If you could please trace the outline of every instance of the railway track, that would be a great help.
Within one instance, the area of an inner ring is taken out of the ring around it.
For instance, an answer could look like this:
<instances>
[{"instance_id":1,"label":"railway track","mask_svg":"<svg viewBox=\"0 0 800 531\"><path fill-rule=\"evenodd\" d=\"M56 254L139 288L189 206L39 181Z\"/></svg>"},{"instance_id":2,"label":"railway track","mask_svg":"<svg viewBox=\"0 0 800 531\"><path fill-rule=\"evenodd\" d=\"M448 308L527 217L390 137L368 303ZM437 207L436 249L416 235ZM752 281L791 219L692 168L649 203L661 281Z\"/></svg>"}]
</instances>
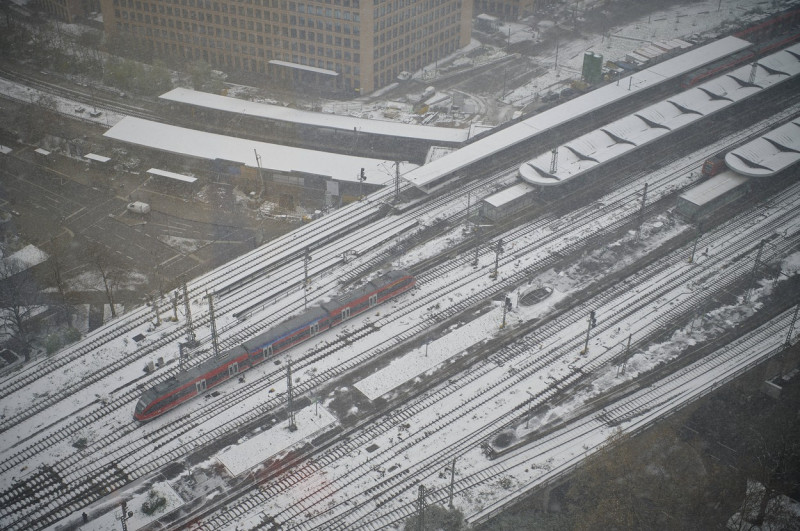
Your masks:
<instances>
[{"instance_id":1,"label":"railway track","mask_svg":"<svg viewBox=\"0 0 800 531\"><path fill-rule=\"evenodd\" d=\"M682 285L685 280L684 276L680 276L678 280L676 282L678 285ZM753 222L752 221L752 219L751 219L744 222L745 224ZM314 462L317 463L319 462L319 458L315 457ZM568 347L574 351L575 345L573 344L574 345ZM281 485L286 486L286 482L285 478ZM564 322L564 320L559 318L559 322ZM264 502L265 501L260 499L259 504ZM770 229L768 226L765 230L769 231ZM760 214L755 215L759 217ZM745 267L745 272L747 269L747 267ZM580 334L579 336L575 337L580 338ZM521 349L524 351L527 349ZM305 471L304 473L301 475L305 475ZM578 319L580 320L580 316ZM327 524L323 524L323 526L325 525ZM573 342L575 341L574 339Z\"/></svg>"},{"instance_id":2,"label":"railway track","mask_svg":"<svg viewBox=\"0 0 800 531\"><path fill-rule=\"evenodd\" d=\"M104 465L104 468L99 466L91 471L94 474L106 479L99 483L107 483L115 486L124 484L131 479L151 472L155 470L171 459L178 458L188 450L201 447L204 442L210 442L216 437L224 434L227 430L218 430L208 436L196 441L192 444L180 450L170 452L166 459L159 459L138 466L124 467L128 470L123 474L120 474L120 469L119 465L113 466L109 464ZM133 444L131 454L117 456L122 461L138 463L143 460L147 461L146 456L141 455L144 451ZM340 366L345 370L358 365L364 361L360 359L351 364ZM401 340L412 337L415 333L411 332L397 337ZM173 435L177 432L172 429L178 427L174 426L169 429L162 430L164 434L172 433ZM477 299L487 298L490 292L476 294ZM438 298L443 294L436 292L430 299ZM320 378L320 381L324 381L330 377L329 373ZM585 223L585 219L575 220L576 225L580 223ZM89 496L91 499L90 493L80 491L82 496ZM440 270L433 273L432 276L437 276L443 273ZM317 383L316 381L309 385L308 389L315 387ZM307 389L298 389L301 393ZM112 457L108 462L115 461ZM515 257L511 257L507 260L513 260ZM422 301L422 306L428 301ZM438 319L442 320L441 315ZM238 426L243 423L237 423ZM103 443L109 442L104 440Z\"/></svg>"},{"instance_id":3,"label":"railway track","mask_svg":"<svg viewBox=\"0 0 800 531\"><path fill-rule=\"evenodd\" d=\"M100 465L91 472L102 479L103 475L109 479L109 485L117 486L113 479L116 478L123 486L125 481L129 480L131 476L126 472L120 471L119 465ZM229 272L224 278L222 282L230 282L229 286L234 286L234 291L236 287L235 283L242 280L241 275L254 270L248 265L240 265L235 266L235 271ZM464 310L469 305L466 305L462 308L452 310L449 315L440 313L435 316L434 321L443 322L459 312ZM473 301L487 298L497 291L497 285L494 290L489 289L483 290L472 298ZM199 283L192 283L192 293L201 292L203 285ZM149 473L159 467L155 465L152 469L148 466L142 467L143 474ZM409 333L399 337L399 341L411 338L416 333ZM45 471L40 474L41 478L50 477L54 477L50 471ZM92 491L89 490L82 493L89 499L93 498ZM447 293L447 291L435 292L433 299ZM423 282L432 282L433 275L423 279ZM505 285L513 285L512 280L519 280L519 278L509 280ZM507 266L509 261L504 259L503 265ZM247 284L252 281L251 277L245 280ZM162 433L169 433L169 429L165 429ZM484 252L483 256L484 260L488 253ZM57 516L61 511L52 513ZM586 242L577 241L578 245ZM97 484L103 483L98 479ZM542 267L548 264L543 262ZM440 272L447 272L444 270L439 270ZM139 472L132 470L135 474ZM258 272L256 276L261 275Z\"/></svg>"},{"instance_id":4,"label":"railway track","mask_svg":"<svg viewBox=\"0 0 800 531\"><path fill-rule=\"evenodd\" d=\"M4 67L0 67L0 77L39 90L44 93L59 96L77 103L108 112L113 112L155 121L162 121L160 115L148 109L136 105L119 102L117 97L113 98L105 94L106 87L95 88L89 85L90 94L85 93L85 87L77 88L70 88L61 83L45 81L34 75L24 73ZM77 113L74 118L83 119Z\"/></svg>"},{"instance_id":5,"label":"railway track","mask_svg":"<svg viewBox=\"0 0 800 531\"><path fill-rule=\"evenodd\" d=\"M408 472L394 476L399 483L397 487L391 487L391 481L379 482L380 497L375 495L375 489L367 490L363 502L373 510L384 505L380 502L398 499L405 490L422 479L418 476L424 471L435 471L446 465L459 450L464 451L490 435L507 427L501 422L499 426L483 425L478 437L470 438L463 447L461 442L449 444L446 450L424 460L414 467L420 473ZM529 381L536 372L540 372L552 364L541 358L532 361L525 361L514 366L515 370L513 377L509 377L488 388L484 396L475 395L473 406L465 408L462 404L454 414L462 418L470 414L483 404L492 403L499 397L508 395L514 384L508 381L514 379L516 383ZM416 448L416 444L424 440L427 433L448 433L442 429L451 422L455 422L456 418L445 420L451 413L439 413L436 420L417 428L416 434L410 433L406 440L411 439L410 443L387 450L389 454L383 462L378 455L369 460L371 466L389 465L398 455L407 452L412 448L421 455L431 455L423 448ZM574 370L540 392L532 400L538 404L542 404L552 398L557 391L574 385L609 361L607 353L588 359L578 370ZM327 520L318 521L313 525L300 524L295 522L294 526L299 529L335 529L338 522L340 528L358 528L359 520L365 518L369 511L354 520L352 517L355 510L353 501L344 502L348 509ZM313 513L323 506L334 513L337 506L328 509L331 505L325 500L316 500L314 504L318 509L313 509L311 505L298 505L296 509L269 515L286 524L301 515ZM682 273L669 280L673 285L667 286L661 284L651 293L638 300L640 308L651 304L667 293L674 292L676 288L684 283L687 274ZM737 267L729 268L723 280L711 287L709 291L724 293L733 281L731 279L747 277L752 265L739 262ZM674 326L676 315L685 317L688 312L698 301L685 302L681 311L670 309L649 326L656 332L666 326ZM560 359L566 354L576 352L581 342L581 333L558 345L547 345L549 352L544 356L551 356L557 352L561 353L554 358ZM370 475L370 470L365 470L360 476L346 480L357 486L348 490L348 485L332 485L329 492L357 492L365 487L357 482ZM755 253L752 244L773 228L764 226L763 230L749 236L751 246L747 254L752 257ZM742 250L739 246L733 246L725 256L719 256L719 261L724 263ZM459 391L465 389L470 381L447 385ZM365 525L365 528L379 528L386 523L382 514L376 521L379 525ZM560 323L571 321L568 315L560 315L558 327L569 328L569 324L564 325ZM529 348L521 347L516 355L507 359L524 357L525 353L530 352ZM795 238L784 246L779 252L794 248L798 242ZM512 418L518 415L517 410L528 405L524 402L509 411ZM624 319L616 316L607 324L607 328L615 326ZM431 404L446 403L443 397L437 395ZM662 262L673 265L676 256L669 256ZM797 203L789 217L795 216L800 207ZM420 410L416 407L412 407L407 410L413 415ZM623 287L620 294L624 300L628 295ZM378 440L372 435L368 440L373 441ZM613 306L617 309L621 304L617 302ZM293 494L289 493L284 495L291 499ZM406 422L410 419L403 416L402 421ZM320 463L319 458L315 456L315 462ZM788 217L782 217L784 224ZM601 306L609 306L608 301ZM261 500L266 505L268 500ZM494 429L487 433L489 427ZM794 190L795 196L799 190Z\"/></svg>"}]
</instances>

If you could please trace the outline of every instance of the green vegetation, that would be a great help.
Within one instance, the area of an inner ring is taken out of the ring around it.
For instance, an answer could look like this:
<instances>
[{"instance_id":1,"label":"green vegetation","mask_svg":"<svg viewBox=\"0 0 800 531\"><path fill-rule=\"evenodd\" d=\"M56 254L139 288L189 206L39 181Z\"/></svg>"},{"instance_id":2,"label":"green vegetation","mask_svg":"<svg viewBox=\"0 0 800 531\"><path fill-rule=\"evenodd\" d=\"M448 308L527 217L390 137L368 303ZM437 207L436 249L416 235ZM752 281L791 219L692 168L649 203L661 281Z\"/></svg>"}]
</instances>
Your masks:
<instances>
[{"instance_id":1,"label":"green vegetation","mask_svg":"<svg viewBox=\"0 0 800 531\"><path fill-rule=\"evenodd\" d=\"M457 531L464 529L463 524L463 514L457 509L448 510L438 505L431 505L425 508L424 519L424 531ZM418 528L418 515L415 514L407 519L405 523L405 529L409 531L416 531Z\"/></svg>"},{"instance_id":2,"label":"green vegetation","mask_svg":"<svg viewBox=\"0 0 800 531\"><path fill-rule=\"evenodd\" d=\"M152 515L155 513L164 509L166 505L166 498L154 489L150 489L147 500L142 505L140 510L147 515Z\"/></svg>"}]
</instances>

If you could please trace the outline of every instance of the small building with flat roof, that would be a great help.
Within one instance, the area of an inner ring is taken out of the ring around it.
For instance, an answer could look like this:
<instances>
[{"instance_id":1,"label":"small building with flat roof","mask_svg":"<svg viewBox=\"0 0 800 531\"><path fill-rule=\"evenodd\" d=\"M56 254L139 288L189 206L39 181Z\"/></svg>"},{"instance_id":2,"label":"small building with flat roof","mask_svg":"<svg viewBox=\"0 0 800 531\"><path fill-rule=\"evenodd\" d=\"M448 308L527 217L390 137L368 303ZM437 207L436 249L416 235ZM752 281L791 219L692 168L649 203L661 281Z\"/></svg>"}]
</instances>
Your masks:
<instances>
[{"instance_id":1,"label":"small building with flat roof","mask_svg":"<svg viewBox=\"0 0 800 531\"><path fill-rule=\"evenodd\" d=\"M692 188L678 197L676 207L678 214L690 221L696 221L709 215L721 207L740 198L747 192L749 179L732 171L726 171Z\"/></svg>"}]
</instances>

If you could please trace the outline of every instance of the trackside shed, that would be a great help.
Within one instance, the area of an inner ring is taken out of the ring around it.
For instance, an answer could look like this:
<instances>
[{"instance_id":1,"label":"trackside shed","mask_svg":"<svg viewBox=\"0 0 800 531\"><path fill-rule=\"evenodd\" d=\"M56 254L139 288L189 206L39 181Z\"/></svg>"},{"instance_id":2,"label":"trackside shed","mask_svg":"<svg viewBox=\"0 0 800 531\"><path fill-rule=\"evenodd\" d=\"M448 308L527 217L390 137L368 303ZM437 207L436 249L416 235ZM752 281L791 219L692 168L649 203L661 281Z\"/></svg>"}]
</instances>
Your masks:
<instances>
[{"instance_id":1,"label":"trackside shed","mask_svg":"<svg viewBox=\"0 0 800 531\"><path fill-rule=\"evenodd\" d=\"M481 211L483 216L492 221L500 221L508 218L521 211L525 210L534 203L536 187L524 182L520 182L508 188L487 197L481 203Z\"/></svg>"},{"instance_id":2,"label":"trackside shed","mask_svg":"<svg viewBox=\"0 0 800 531\"><path fill-rule=\"evenodd\" d=\"M736 200L746 194L749 188L749 179L730 171L725 171L694 187L678 197L677 202L677 213L689 221L695 221L710 215L723 206Z\"/></svg>"}]
</instances>

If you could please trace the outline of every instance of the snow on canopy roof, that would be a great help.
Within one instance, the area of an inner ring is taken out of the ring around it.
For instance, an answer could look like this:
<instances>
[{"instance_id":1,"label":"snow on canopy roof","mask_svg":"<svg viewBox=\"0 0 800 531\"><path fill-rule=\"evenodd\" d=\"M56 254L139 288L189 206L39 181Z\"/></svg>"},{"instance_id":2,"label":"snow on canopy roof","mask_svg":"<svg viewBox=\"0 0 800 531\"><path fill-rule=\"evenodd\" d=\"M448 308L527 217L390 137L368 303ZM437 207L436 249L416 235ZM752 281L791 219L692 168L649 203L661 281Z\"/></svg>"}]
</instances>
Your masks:
<instances>
[{"instance_id":1,"label":"snow on canopy roof","mask_svg":"<svg viewBox=\"0 0 800 531\"><path fill-rule=\"evenodd\" d=\"M94 161L102 163L105 163L111 160L109 157L104 156L93 153L89 153L85 155L84 154L84 158Z\"/></svg>"},{"instance_id":2,"label":"snow on canopy roof","mask_svg":"<svg viewBox=\"0 0 800 531\"><path fill-rule=\"evenodd\" d=\"M725 157L726 165L731 169L743 175L751 177L769 177L797 163L800 159L800 120L794 120L752 141L729 152Z\"/></svg>"},{"instance_id":3,"label":"snow on canopy roof","mask_svg":"<svg viewBox=\"0 0 800 531\"><path fill-rule=\"evenodd\" d=\"M372 134L424 140L434 142L463 143L468 137L469 129L461 129L427 126L345 116L299 110L281 106L259 103L182 88L176 88L158 97L163 99L191 105L278 121L301 124L309 126L340 130L350 132L356 131Z\"/></svg>"},{"instance_id":4,"label":"snow on canopy roof","mask_svg":"<svg viewBox=\"0 0 800 531\"><path fill-rule=\"evenodd\" d=\"M197 181L197 178L184 175L155 168L149 168L146 173L153 175L164 177L188 183L193 183Z\"/></svg>"},{"instance_id":5,"label":"snow on canopy roof","mask_svg":"<svg viewBox=\"0 0 800 531\"><path fill-rule=\"evenodd\" d=\"M459 170L562 124L634 95L638 92L675 78L751 46L750 42L734 37L726 37L673 58L621 79L616 83L605 85L494 133L404 175L404 179L425 192L430 192L445 178Z\"/></svg>"},{"instance_id":6,"label":"snow on canopy roof","mask_svg":"<svg viewBox=\"0 0 800 531\"><path fill-rule=\"evenodd\" d=\"M524 182L518 182L512 186L485 198L483 201L496 208L501 207L535 190L535 188Z\"/></svg>"},{"instance_id":7,"label":"snow on canopy roof","mask_svg":"<svg viewBox=\"0 0 800 531\"><path fill-rule=\"evenodd\" d=\"M662 129L666 131L678 129L697 118L701 113L676 101L666 100L646 108L634 114L643 121L647 123L651 128Z\"/></svg>"},{"instance_id":8,"label":"snow on canopy roof","mask_svg":"<svg viewBox=\"0 0 800 531\"><path fill-rule=\"evenodd\" d=\"M126 117L103 134L107 137L155 149L209 160L220 159L234 161L253 168L257 167L253 149L260 155L262 169L288 173L294 171L326 176L342 181L357 181L360 169L364 167L368 182L375 184L385 184L393 180L392 161L364 158L272 144L189 129L132 117ZM401 163L401 173L417 166L409 163Z\"/></svg>"},{"instance_id":9,"label":"snow on canopy roof","mask_svg":"<svg viewBox=\"0 0 800 531\"><path fill-rule=\"evenodd\" d=\"M714 200L721 195L747 182L748 178L737 174L729 170L721 173L694 187L679 196L682 199L699 206L704 205Z\"/></svg>"},{"instance_id":10,"label":"snow on canopy roof","mask_svg":"<svg viewBox=\"0 0 800 531\"><path fill-rule=\"evenodd\" d=\"M326 408L315 405L303 408L295 413L295 430L288 429L291 420L287 419L277 423L269 429L251 437L242 442L229 446L217 453L215 457L233 476L238 476L260 465L271 458L301 442L309 440L319 433L337 424L337 419Z\"/></svg>"},{"instance_id":11,"label":"snow on canopy roof","mask_svg":"<svg viewBox=\"0 0 800 531\"><path fill-rule=\"evenodd\" d=\"M692 123L774 85L800 74L800 54L796 56L784 50L773 55L779 56L781 64L790 75L776 74L770 69L758 68L753 82L748 81L752 67L745 66L630 115L571 141L559 148L556 172L550 174L552 152L545 152L520 166L520 177L528 183L539 186L554 186L562 183L627 152L680 129ZM772 171L766 166L759 167L756 157L750 157L752 170ZM761 60L766 64L778 64L769 56ZM788 58L794 58L794 66ZM800 44L793 47L800 49ZM613 139L613 144L607 141Z\"/></svg>"}]
</instances>

